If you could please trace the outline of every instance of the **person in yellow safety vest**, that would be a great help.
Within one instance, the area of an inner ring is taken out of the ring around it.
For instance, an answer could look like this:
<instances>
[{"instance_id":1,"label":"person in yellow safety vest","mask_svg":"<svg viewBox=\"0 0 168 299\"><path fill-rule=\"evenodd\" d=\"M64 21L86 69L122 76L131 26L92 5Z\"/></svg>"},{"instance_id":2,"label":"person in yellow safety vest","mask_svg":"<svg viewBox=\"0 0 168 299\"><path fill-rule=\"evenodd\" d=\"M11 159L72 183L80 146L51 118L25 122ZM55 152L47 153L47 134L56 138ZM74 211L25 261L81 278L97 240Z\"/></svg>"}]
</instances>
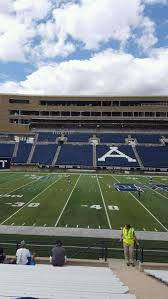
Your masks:
<instances>
[{"instance_id":1,"label":"person in yellow safety vest","mask_svg":"<svg viewBox=\"0 0 168 299\"><path fill-rule=\"evenodd\" d=\"M123 241L124 254L125 258L125 259L127 266L131 266L129 265L135 266L134 259L134 244L139 245L139 244L136 237L135 233L134 228L132 228L130 224L126 224L123 229L122 232L121 237L121 241Z\"/></svg>"}]
</instances>

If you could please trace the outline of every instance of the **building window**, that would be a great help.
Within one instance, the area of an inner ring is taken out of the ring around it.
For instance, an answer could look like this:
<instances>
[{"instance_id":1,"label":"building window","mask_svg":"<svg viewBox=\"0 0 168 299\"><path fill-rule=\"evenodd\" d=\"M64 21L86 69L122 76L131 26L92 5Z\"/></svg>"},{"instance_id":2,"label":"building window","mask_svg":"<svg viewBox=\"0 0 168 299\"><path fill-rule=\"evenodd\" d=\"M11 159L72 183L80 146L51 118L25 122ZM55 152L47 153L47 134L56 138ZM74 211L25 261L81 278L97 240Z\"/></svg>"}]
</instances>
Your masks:
<instances>
[{"instance_id":1,"label":"building window","mask_svg":"<svg viewBox=\"0 0 168 299\"><path fill-rule=\"evenodd\" d=\"M19 99L11 99L13 98L9 99L9 103L16 104L29 104L29 100Z\"/></svg>"}]
</instances>

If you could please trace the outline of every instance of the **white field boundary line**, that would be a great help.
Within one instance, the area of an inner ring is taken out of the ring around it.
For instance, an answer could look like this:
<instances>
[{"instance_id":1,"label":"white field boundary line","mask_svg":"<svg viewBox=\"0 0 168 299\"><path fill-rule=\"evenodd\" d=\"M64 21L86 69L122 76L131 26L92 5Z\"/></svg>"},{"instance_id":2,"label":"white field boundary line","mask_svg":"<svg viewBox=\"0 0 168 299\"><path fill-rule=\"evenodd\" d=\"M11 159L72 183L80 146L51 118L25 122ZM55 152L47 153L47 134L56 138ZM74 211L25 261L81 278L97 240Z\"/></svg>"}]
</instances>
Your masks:
<instances>
[{"instance_id":1,"label":"white field boundary line","mask_svg":"<svg viewBox=\"0 0 168 299\"><path fill-rule=\"evenodd\" d=\"M100 184L98 177L98 175L96 176L97 180L97 181L101 195L104 207L107 219L108 224L110 229L112 229L111 223L109 217L107 210L107 209L104 198Z\"/></svg>"},{"instance_id":2,"label":"white field boundary line","mask_svg":"<svg viewBox=\"0 0 168 299\"><path fill-rule=\"evenodd\" d=\"M35 172L12 171L8 171L0 170L0 174L3 173L16 173L31 174L40 174L38 173L45 175L49 175L47 174L54 175L60 175L58 174L67 175L90 175L94 175L96 176L97 174L95 170L91 171L89 172L91 173L86 173L81 170L81 174L80 172L73 172L67 171L69 172L51 172L53 173L47 172L41 172L33 171ZM122 177L128 177L126 176L135 177L142 177L146 178L151 176L150 174L143 175L137 174L138 175L132 174L117 174L116 172L115 176ZM166 172L165 175L151 175L153 176L151 177L163 178L167 178L168 181L168 178ZM100 176L107 176L112 175L109 173L99 173Z\"/></svg>"},{"instance_id":3,"label":"white field boundary line","mask_svg":"<svg viewBox=\"0 0 168 299\"><path fill-rule=\"evenodd\" d=\"M2 222L1 221L0 225L4 225L3 224L14 216L24 208L28 205L35 199L40 195L43 193L53 185L61 179L63 178L61 177L59 178L53 182L40 192L28 202L19 209L14 213L11 215L6 219Z\"/></svg>"},{"instance_id":4,"label":"white field boundary line","mask_svg":"<svg viewBox=\"0 0 168 299\"><path fill-rule=\"evenodd\" d=\"M81 173L76 181L76 183L75 183L71 192L70 195L69 195L67 200L58 218L55 224L55 228L57 226L62 216L62 214L63 214L66 207L72 195L72 194L74 191L76 187L81 176Z\"/></svg>"},{"instance_id":5,"label":"white field boundary line","mask_svg":"<svg viewBox=\"0 0 168 299\"><path fill-rule=\"evenodd\" d=\"M168 230L158 219L158 217L157 219L155 215L154 217L154 214L140 202L130 191L129 193L143 208L158 222L167 232ZM115 177L111 175L113 178L114 179L119 183L121 182L115 178Z\"/></svg>"}]
</instances>

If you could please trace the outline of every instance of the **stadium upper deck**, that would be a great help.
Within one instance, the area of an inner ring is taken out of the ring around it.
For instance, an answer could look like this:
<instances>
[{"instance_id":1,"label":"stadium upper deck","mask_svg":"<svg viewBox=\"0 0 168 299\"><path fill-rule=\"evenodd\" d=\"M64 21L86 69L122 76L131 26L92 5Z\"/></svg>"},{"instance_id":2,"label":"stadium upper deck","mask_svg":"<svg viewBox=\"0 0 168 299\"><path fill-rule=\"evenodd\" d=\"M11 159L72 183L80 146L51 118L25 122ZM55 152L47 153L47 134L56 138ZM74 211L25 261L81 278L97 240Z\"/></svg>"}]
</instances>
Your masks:
<instances>
[{"instance_id":1,"label":"stadium upper deck","mask_svg":"<svg viewBox=\"0 0 168 299\"><path fill-rule=\"evenodd\" d=\"M47 128L76 127L98 127L121 128L125 127L142 128L146 127L154 129L155 128L168 128L168 97L164 96L126 96L122 97L118 96L42 96L26 95L0 94L0 131L23 133L29 132L33 128Z\"/></svg>"}]
</instances>

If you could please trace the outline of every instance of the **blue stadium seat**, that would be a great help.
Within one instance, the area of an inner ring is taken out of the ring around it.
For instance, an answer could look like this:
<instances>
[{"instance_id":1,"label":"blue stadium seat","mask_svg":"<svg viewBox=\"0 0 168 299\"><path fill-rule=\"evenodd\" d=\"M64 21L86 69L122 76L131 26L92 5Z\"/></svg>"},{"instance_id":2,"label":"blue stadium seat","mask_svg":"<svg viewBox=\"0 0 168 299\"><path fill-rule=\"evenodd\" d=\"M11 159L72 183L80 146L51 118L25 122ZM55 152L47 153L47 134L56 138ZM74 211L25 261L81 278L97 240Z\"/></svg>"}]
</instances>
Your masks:
<instances>
[{"instance_id":1,"label":"blue stadium seat","mask_svg":"<svg viewBox=\"0 0 168 299\"><path fill-rule=\"evenodd\" d=\"M112 133L97 133L96 135L99 139L100 137L100 142L103 143L125 143L125 138L128 138L128 134Z\"/></svg>"},{"instance_id":2,"label":"blue stadium seat","mask_svg":"<svg viewBox=\"0 0 168 299\"><path fill-rule=\"evenodd\" d=\"M155 144L159 144L160 142L161 135L157 134L131 134L132 139L133 138L136 138L138 143L142 144L146 143Z\"/></svg>"},{"instance_id":3,"label":"blue stadium seat","mask_svg":"<svg viewBox=\"0 0 168 299\"><path fill-rule=\"evenodd\" d=\"M57 145L55 144L37 144L35 148L35 150L32 159L31 163L37 163L45 165L51 165L55 154L57 149Z\"/></svg>"},{"instance_id":4,"label":"blue stadium seat","mask_svg":"<svg viewBox=\"0 0 168 299\"><path fill-rule=\"evenodd\" d=\"M11 157L13 156L14 148L15 144L1 143L0 144L0 157Z\"/></svg>"},{"instance_id":5,"label":"blue stadium seat","mask_svg":"<svg viewBox=\"0 0 168 299\"><path fill-rule=\"evenodd\" d=\"M105 161L100 161L98 160L104 156L102 155L104 155L109 152L111 147L110 147L106 145L99 145L96 147L97 155L97 166L103 166L122 167L139 167L139 165L137 161L132 148L130 145L124 145L116 147L120 152L126 155L131 158L130 160L134 160L136 161L129 161L129 160L128 158L124 157L120 157L120 155L122 154L115 152L115 151L110 154L113 155L118 155L119 157L109 157L105 158Z\"/></svg>"},{"instance_id":6,"label":"blue stadium seat","mask_svg":"<svg viewBox=\"0 0 168 299\"><path fill-rule=\"evenodd\" d=\"M142 146L138 145L140 146L136 146L137 151L141 159L144 166L145 167L164 168L168 168L168 147L166 146L151 146L153 147Z\"/></svg>"},{"instance_id":7,"label":"blue stadium seat","mask_svg":"<svg viewBox=\"0 0 168 299\"><path fill-rule=\"evenodd\" d=\"M53 132L39 132L38 135L38 140L36 141L45 141L52 142L56 141L56 139L58 136L58 134L56 134Z\"/></svg>"},{"instance_id":8,"label":"blue stadium seat","mask_svg":"<svg viewBox=\"0 0 168 299\"><path fill-rule=\"evenodd\" d=\"M32 147L32 144L28 143L27 143L24 141L20 141L19 144L17 154L17 156L12 159L13 163L27 163L28 158Z\"/></svg>"},{"instance_id":9,"label":"blue stadium seat","mask_svg":"<svg viewBox=\"0 0 168 299\"><path fill-rule=\"evenodd\" d=\"M69 134L65 134L65 138L66 137L68 138L68 142L87 142L90 140L88 139L92 137L92 134L88 133L71 133Z\"/></svg>"},{"instance_id":10,"label":"blue stadium seat","mask_svg":"<svg viewBox=\"0 0 168 299\"><path fill-rule=\"evenodd\" d=\"M57 162L58 165L70 165L89 166L93 166L93 149L91 145L78 145L64 144L61 149Z\"/></svg>"}]
</instances>

